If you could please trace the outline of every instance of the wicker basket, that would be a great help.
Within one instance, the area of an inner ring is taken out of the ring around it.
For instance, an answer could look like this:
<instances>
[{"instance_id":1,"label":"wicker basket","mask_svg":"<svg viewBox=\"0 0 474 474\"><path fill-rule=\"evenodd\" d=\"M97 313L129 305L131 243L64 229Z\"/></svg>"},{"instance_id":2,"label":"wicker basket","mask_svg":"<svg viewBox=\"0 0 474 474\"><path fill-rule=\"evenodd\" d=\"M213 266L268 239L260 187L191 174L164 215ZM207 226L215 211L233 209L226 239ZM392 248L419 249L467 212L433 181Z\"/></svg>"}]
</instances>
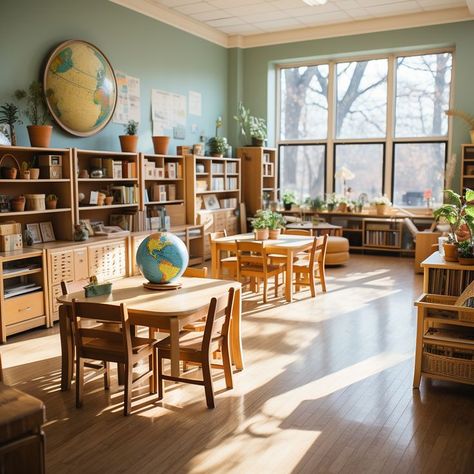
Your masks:
<instances>
[{"instance_id":1,"label":"wicker basket","mask_svg":"<svg viewBox=\"0 0 474 474\"><path fill-rule=\"evenodd\" d=\"M459 320L467 322L474 322L474 313L472 305L474 302L474 282L471 282L465 289L455 302L456 305L472 308L470 312L466 311L459 311Z\"/></svg>"},{"instance_id":2,"label":"wicker basket","mask_svg":"<svg viewBox=\"0 0 474 474\"><path fill-rule=\"evenodd\" d=\"M16 179L17 177L18 172L20 168L18 161L15 157L14 155L7 153L8 154L4 154L0 159L0 162L1 176L6 179ZM5 166L4 164L4 160L9 158L12 162L13 161L16 166L16 167L9 166Z\"/></svg>"},{"instance_id":3,"label":"wicker basket","mask_svg":"<svg viewBox=\"0 0 474 474\"><path fill-rule=\"evenodd\" d=\"M45 202L46 195L44 194L25 194L26 202L26 210L33 211L39 211L44 210L46 209Z\"/></svg>"},{"instance_id":4,"label":"wicker basket","mask_svg":"<svg viewBox=\"0 0 474 474\"><path fill-rule=\"evenodd\" d=\"M445 295L423 294L415 304L420 307L424 307L427 312L427 317L445 318L449 323L449 320L456 320L466 322L474 322L474 308L460 305L460 301L465 301L467 297L470 297L470 292L469 294L465 292L459 297Z\"/></svg>"},{"instance_id":5,"label":"wicker basket","mask_svg":"<svg viewBox=\"0 0 474 474\"><path fill-rule=\"evenodd\" d=\"M425 345L422 358L422 371L429 374L438 375L451 378L466 383L474 384L474 352L466 349L458 349L436 345Z\"/></svg>"}]
</instances>

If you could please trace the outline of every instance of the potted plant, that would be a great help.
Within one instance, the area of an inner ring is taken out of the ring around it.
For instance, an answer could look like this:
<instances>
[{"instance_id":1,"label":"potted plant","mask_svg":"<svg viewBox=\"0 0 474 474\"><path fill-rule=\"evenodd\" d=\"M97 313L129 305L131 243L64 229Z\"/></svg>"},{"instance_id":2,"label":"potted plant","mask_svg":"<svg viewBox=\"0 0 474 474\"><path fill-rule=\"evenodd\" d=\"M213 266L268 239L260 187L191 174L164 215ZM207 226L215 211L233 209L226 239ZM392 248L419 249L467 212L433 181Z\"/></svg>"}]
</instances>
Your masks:
<instances>
[{"instance_id":1,"label":"potted plant","mask_svg":"<svg viewBox=\"0 0 474 474\"><path fill-rule=\"evenodd\" d=\"M39 179L40 173L40 169L36 164L36 157L34 157L31 163L27 162L28 161L23 161L20 168L20 178L23 179L28 179L35 180Z\"/></svg>"},{"instance_id":2,"label":"potted plant","mask_svg":"<svg viewBox=\"0 0 474 474\"><path fill-rule=\"evenodd\" d=\"M446 115L449 116L458 117L462 119L468 125L471 141L474 145L474 116L470 114L460 111L454 109L450 109L445 111Z\"/></svg>"},{"instance_id":3,"label":"potted plant","mask_svg":"<svg viewBox=\"0 0 474 474\"><path fill-rule=\"evenodd\" d=\"M380 216L382 216L386 214L387 210L387 208L391 206L392 204L391 202L386 195L382 195L384 196L379 196L374 198L371 203L376 209L376 214Z\"/></svg>"},{"instance_id":4,"label":"potted plant","mask_svg":"<svg viewBox=\"0 0 474 474\"><path fill-rule=\"evenodd\" d=\"M108 192L106 194L105 201L105 205L112 205L114 200L112 193Z\"/></svg>"},{"instance_id":5,"label":"potted plant","mask_svg":"<svg viewBox=\"0 0 474 474\"><path fill-rule=\"evenodd\" d=\"M16 146L16 141L15 124L20 123L18 109L16 105L12 103L6 103L0 107L0 124L6 124L9 126L8 137L12 146Z\"/></svg>"},{"instance_id":6,"label":"potted plant","mask_svg":"<svg viewBox=\"0 0 474 474\"><path fill-rule=\"evenodd\" d=\"M26 107L23 113L28 119L31 125L27 125L31 146L42 147L49 147L51 139L52 130L52 126L46 124L50 119L50 114L46 102L46 98L52 91L44 91L42 83L38 81L33 81L30 85L27 90L20 90L15 91L15 97L19 100L26 99Z\"/></svg>"},{"instance_id":7,"label":"potted plant","mask_svg":"<svg viewBox=\"0 0 474 474\"><path fill-rule=\"evenodd\" d=\"M154 153L157 154L162 155L166 155L168 154L168 150L170 138L169 136L152 136L152 138L154 149Z\"/></svg>"},{"instance_id":8,"label":"potted plant","mask_svg":"<svg viewBox=\"0 0 474 474\"><path fill-rule=\"evenodd\" d=\"M458 256L458 260L461 265L474 265L474 243L470 240L466 240L458 243L457 250Z\"/></svg>"},{"instance_id":9,"label":"potted plant","mask_svg":"<svg viewBox=\"0 0 474 474\"><path fill-rule=\"evenodd\" d=\"M49 209L55 209L57 208L58 198L55 194L48 194L46 198L46 208Z\"/></svg>"},{"instance_id":10,"label":"potted plant","mask_svg":"<svg viewBox=\"0 0 474 474\"><path fill-rule=\"evenodd\" d=\"M267 217L267 221L269 232L269 238L276 241L280 237L281 231L285 226L285 220L283 215L277 212L267 211L268 213Z\"/></svg>"},{"instance_id":11,"label":"potted plant","mask_svg":"<svg viewBox=\"0 0 474 474\"><path fill-rule=\"evenodd\" d=\"M227 139L219 136L219 130L222 126L222 117L217 117L216 123L215 136L210 138L208 141L209 151L210 155L214 157L222 157L227 151L228 146Z\"/></svg>"},{"instance_id":12,"label":"potted plant","mask_svg":"<svg viewBox=\"0 0 474 474\"><path fill-rule=\"evenodd\" d=\"M474 214L474 191L467 188L464 197L451 190L445 190L444 192L447 202L433 212L434 217L438 221L442 220L449 224L450 230L448 237L448 241L443 244L445 256L444 257L446 261L458 261L457 248L460 240L459 231L461 227L466 228L468 235L468 241L473 242Z\"/></svg>"},{"instance_id":13,"label":"potted plant","mask_svg":"<svg viewBox=\"0 0 474 474\"><path fill-rule=\"evenodd\" d=\"M129 120L127 124L124 127L125 135L120 135L119 138L122 152L129 152L136 153L137 150L138 138L137 132L139 123L133 120Z\"/></svg>"},{"instance_id":14,"label":"potted plant","mask_svg":"<svg viewBox=\"0 0 474 474\"><path fill-rule=\"evenodd\" d=\"M349 203L349 199L344 196L340 196L339 198L338 196L337 203L338 207L337 208L339 212L347 212L348 210Z\"/></svg>"},{"instance_id":15,"label":"potted plant","mask_svg":"<svg viewBox=\"0 0 474 474\"><path fill-rule=\"evenodd\" d=\"M20 195L11 199L10 203L12 212L23 212L25 208L26 200L25 196L21 195Z\"/></svg>"},{"instance_id":16,"label":"potted plant","mask_svg":"<svg viewBox=\"0 0 474 474\"><path fill-rule=\"evenodd\" d=\"M267 137L267 127L265 119L256 117L250 114L250 109L245 108L242 102L239 102L238 113L234 118L239 124L241 134L249 140L250 138L252 146L262 147Z\"/></svg>"},{"instance_id":17,"label":"potted plant","mask_svg":"<svg viewBox=\"0 0 474 474\"><path fill-rule=\"evenodd\" d=\"M252 226L254 230L256 240L267 240L269 237L269 231L268 212L270 211L259 210L251 221Z\"/></svg>"},{"instance_id":18,"label":"potted plant","mask_svg":"<svg viewBox=\"0 0 474 474\"><path fill-rule=\"evenodd\" d=\"M292 191L286 191L283 193L282 200L284 205L284 209L287 211L291 211L293 204L296 204L296 197L294 192Z\"/></svg>"},{"instance_id":19,"label":"potted plant","mask_svg":"<svg viewBox=\"0 0 474 474\"><path fill-rule=\"evenodd\" d=\"M323 198L319 196L318 196L311 200L311 209L317 212L319 212L323 210L325 205L325 202Z\"/></svg>"},{"instance_id":20,"label":"potted plant","mask_svg":"<svg viewBox=\"0 0 474 474\"><path fill-rule=\"evenodd\" d=\"M364 205L364 203L362 200L358 199L353 201L352 202L354 212L358 213L362 213Z\"/></svg>"},{"instance_id":21,"label":"potted plant","mask_svg":"<svg viewBox=\"0 0 474 474\"><path fill-rule=\"evenodd\" d=\"M326 195L326 203L327 209L329 212L333 212L338 204L338 197L335 193L331 193Z\"/></svg>"}]
</instances>

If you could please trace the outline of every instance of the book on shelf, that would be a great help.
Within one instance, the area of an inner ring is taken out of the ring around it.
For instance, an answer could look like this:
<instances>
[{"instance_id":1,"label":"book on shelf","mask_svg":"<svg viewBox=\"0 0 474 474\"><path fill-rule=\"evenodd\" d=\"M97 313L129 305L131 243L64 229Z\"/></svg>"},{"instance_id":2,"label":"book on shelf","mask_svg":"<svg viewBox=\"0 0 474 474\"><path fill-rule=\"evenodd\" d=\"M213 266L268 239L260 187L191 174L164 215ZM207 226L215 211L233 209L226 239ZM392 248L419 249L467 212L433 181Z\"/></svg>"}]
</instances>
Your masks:
<instances>
[{"instance_id":1,"label":"book on shelf","mask_svg":"<svg viewBox=\"0 0 474 474\"><path fill-rule=\"evenodd\" d=\"M34 283L19 284L10 286L4 288L4 300L12 297L34 292L42 289L41 285L39 285L33 282Z\"/></svg>"},{"instance_id":2,"label":"book on shelf","mask_svg":"<svg viewBox=\"0 0 474 474\"><path fill-rule=\"evenodd\" d=\"M226 198L224 199L219 199L220 207L223 209L235 209L237 206L237 198Z\"/></svg>"},{"instance_id":3,"label":"book on shelf","mask_svg":"<svg viewBox=\"0 0 474 474\"><path fill-rule=\"evenodd\" d=\"M211 168L211 172L215 174L223 174L224 172L224 163L222 163L212 162Z\"/></svg>"},{"instance_id":4,"label":"book on shelf","mask_svg":"<svg viewBox=\"0 0 474 474\"><path fill-rule=\"evenodd\" d=\"M236 190L238 187L238 181L237 177L229 177L231 178L227 178L227 190Z\"/></svg>"},{"instance_id":5,"label":"book on shelf","mask_svg":"<svg viewBox=\"0 0 474 474\"><path fill-rule=\"evenodd\" d=\"M125 178L136 178L137 176L137 166L135 162L127 161L122 161L122 177Z\"/></svg>"},{"instance_id":6,"label":"book on shelf","mask_svg":"<svg viewBox=\"0 0 474 474\"><path fill-rule=\"evenodd\" d=\"M114 204L134 204L138 203L138 185L134 185L132 186L111 186L110 191L114 198Z\"/></svg>"},{"instance_id":7,"label":"book on shelf","mask_svg":"<svg viewBox=\"0 0 474 474\"><path fill-rule=\"evenodd\" d=\"M227 173L230 174L236 174L237 172L237 163L235 162L229 162L231 163L227 163Z\"/></svg>"},{"instance_id":8,"label":"book on shelf","mask_svg":"<svg viewBox=\"0 0 474 474\"><path fill-rule=\"evenodd\" d=\"M225 189L224 184L224 178L222 177L214 177L213 179L212 177L212 182L211 189L214 191L220 191Z\"/></svg>"}]
</instances>

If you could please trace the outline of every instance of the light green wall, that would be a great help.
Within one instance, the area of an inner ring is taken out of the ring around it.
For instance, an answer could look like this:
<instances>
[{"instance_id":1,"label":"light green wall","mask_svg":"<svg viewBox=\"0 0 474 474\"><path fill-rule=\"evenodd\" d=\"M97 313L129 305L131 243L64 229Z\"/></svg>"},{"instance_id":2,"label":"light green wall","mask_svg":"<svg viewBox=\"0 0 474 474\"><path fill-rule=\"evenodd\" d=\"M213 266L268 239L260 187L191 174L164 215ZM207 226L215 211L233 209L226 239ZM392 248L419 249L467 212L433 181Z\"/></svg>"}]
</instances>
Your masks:
<instances>
[{"instance_id":1,"label":"light green wall","mask_svg":"<svg viewBox=\"0 0 474 474\"><path fill-rule=\"evenodd\" d=\"M228 53L226 49L201 39L105 0L1 0L0 15L1 20L0 37L0 104L11 100L15 89L25 87L42 73L43 62L51 49L61 42L70 39L81 39L91 42L103 51L116 69L141 79L141 109L140 150L148 152L152 150L150 97L152 88L185 94L190 90L201 92L203 101L203 114L202 118L188 117L186 140L171 141L170 153L175 151L175 145L197 143L202 129L208 136L214 133L215 120L218 115L227 116L227 93ZM88 138L78 138L63 132L56 125L52 141L53 146L111 150L120 150L118 136L123 130L121 125L110 123L101 133ZM19 145L29 144L24 125L18 126ZM192 133L191 124L197 124L197 133Z\"/></svg>"},{"instance_id":2,"label":"light green wall","mask_svg":"<svg viewBox=\"0 0 474 474\"><path fill-rule=\"evenodd\" d=\"M435 47L456 46L454 81L454 107L474 113L473 79L474 75L474 21L451 24L384 32L325 39L246 49L243 52L244 59L239 72L243 78L243 97L245 104L251 108L253 114L267 117L270 125L274 122L274 115L275 82L274 77L275 64L288 61L295 61L312 58L323 58L402 50L427 49ZM460 143L469 143L469 135L464 123L456 120L453 127L452 151L460 160ZM275 137L270 134L270 144L274 144ZM455 183L460 183L458 174L455 178Z\"/></svg>"}]
</instances>

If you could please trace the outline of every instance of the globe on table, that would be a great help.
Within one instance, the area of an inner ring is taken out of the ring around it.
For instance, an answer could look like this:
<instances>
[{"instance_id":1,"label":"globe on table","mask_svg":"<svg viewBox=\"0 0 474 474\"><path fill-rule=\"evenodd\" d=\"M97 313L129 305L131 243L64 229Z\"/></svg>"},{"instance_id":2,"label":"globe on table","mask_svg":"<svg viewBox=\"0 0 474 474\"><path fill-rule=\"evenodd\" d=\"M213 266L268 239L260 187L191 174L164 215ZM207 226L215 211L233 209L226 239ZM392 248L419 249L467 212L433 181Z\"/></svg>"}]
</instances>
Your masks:
<instances>
[{"instance_id":1,"label":"globe on table","mask_svg":"<svg viewBox=\"0 0 474 474\"><path fill-rule=\"evenodd\" d=\"M136 262L143 276L153 284L162 284L171 283L180 277L184 272L187 267L189 260L188 250L182 240L174 234L167 232L160 232L151 235L145 238L138 247L136 255Z\"/></svg>"}]
</instances>

